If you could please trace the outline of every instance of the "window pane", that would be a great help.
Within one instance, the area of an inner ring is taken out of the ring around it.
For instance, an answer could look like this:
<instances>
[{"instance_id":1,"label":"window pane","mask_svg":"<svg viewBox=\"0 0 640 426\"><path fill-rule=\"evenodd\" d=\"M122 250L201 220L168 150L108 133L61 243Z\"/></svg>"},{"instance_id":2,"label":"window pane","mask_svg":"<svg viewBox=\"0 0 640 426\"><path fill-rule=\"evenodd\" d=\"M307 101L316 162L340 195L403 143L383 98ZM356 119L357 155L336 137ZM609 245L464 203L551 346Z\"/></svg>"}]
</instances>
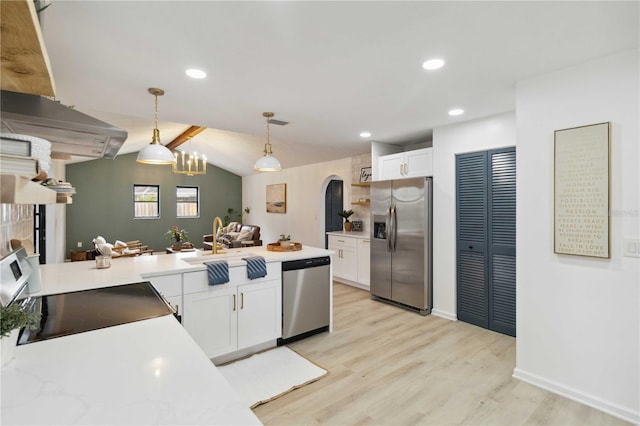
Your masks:
<instances>
[{"instance_id":1,"label":"window pane","mask_svg":"<svg viewBox=\"0 0 640 426\"><path fill-rule=\"evenodd\" d=\"M176 186L177 213L177 217L195 218L199 217L199 187Z\"/></svg>"},{"instance_id":2,"label":"window pane","mask_svg":"<svg viewBox=\"0 0 640 426\"><path fill-rule=\"evenodd\" d=\"M134 218L160 218L159 205L159 186L155 185L134 185Z\"/></svg>"}]
</instances>

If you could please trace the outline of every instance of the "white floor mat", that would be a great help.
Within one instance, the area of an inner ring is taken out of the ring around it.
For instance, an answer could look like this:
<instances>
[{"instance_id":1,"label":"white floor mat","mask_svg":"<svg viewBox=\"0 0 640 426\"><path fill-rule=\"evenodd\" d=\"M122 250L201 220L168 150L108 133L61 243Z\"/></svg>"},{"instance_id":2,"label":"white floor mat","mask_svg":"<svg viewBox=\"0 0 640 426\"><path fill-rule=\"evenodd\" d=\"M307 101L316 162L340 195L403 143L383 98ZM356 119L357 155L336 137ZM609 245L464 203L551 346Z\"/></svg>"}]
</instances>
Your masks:
<instances>
[{"instance_id":1,"label":"white floor mat","mask_svg":"<svg viewBox=\"0 0 640 426\"><path fill-rule=\"evenodd\" d=\"M272 400L293 390L315 381L330 373L288 348L284 346L253 355L251 357L218 367L220 371L234 388L247 403L250 408L254 408L261 404Z\"/></svg>"}]
</instances>

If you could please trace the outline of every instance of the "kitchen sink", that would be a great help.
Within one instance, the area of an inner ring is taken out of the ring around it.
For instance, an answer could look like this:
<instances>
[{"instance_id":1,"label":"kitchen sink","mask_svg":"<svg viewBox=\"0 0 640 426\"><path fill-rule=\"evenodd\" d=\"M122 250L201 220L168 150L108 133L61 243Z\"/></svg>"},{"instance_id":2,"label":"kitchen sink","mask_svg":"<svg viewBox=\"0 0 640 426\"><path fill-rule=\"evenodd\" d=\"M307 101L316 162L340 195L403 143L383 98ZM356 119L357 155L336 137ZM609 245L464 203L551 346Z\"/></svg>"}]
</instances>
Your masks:
<instances>
[{"instance_id":1,"label":"kitchen sink","mask_svg":"<svg viewBox=\"0 0 640 426\"><path fill-rule=\"evenodd\" d=\"M194 265L216 260L226 260L228 261L239 260L244 257L249 257L258 255L256 253L248 252L244 252L232 250L225 250L225 253L215 255L211 254L184 258L182 260L190 264Z\"/></svg>"}]
</instances>

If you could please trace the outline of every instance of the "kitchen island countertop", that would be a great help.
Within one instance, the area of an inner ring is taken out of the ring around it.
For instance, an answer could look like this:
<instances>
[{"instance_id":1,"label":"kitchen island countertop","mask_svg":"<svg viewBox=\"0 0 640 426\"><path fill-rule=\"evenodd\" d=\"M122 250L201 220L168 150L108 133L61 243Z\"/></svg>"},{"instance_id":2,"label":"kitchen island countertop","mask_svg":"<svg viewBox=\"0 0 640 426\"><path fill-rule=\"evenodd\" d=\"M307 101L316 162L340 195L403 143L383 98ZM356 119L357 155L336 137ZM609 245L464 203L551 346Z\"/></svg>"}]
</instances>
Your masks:
<instances>
[{"instance_id":1,"label":"kitchen island countertop","mask_svg":"<svg viewBox=\"0 0 640 426\"><path fill-rule=\"evenodd\" d=\"M40 291L29 295L38 296L125 284L147 280L153 277L158 276L205 270L206 266L202 263L190 264L187 260L210 254L210 251L198 251L172 254L149 255L145 254L137 257L113 258L111 262L111 267L103 269L97 269L95 261L83 261L41 265L42 285ZM245 265L244 256L263 256L267 262L278 262L332 255L333 251L312 247L304 247L300 251L280 252L268 251L265 246L260 246L228 250L226 255L211 256L209 260L227 260L230 267Z\"/></svg>"},{"instance_id":2,"label":"kitchen island countertop","mask_svg":"<svg viewBox=\"0 0 640 426\"><path fill-rule=\"evenodd\" d=\"M15 359L1 370L1 424L260 424L259 420L240 398L200 348L172 315L159 317L19 346L15 349ZM42 288L31 297L125 284L147 280L155 276L206 270L198 257L208 254L199 251L178 254L146 255L130 258L113 259L110 268L97 269L95 261L86 261L41 265ZM332 255L332 251L310 247L290 252L269 252L264 246L230 250L228 256L220 256L215 259L227 259L231 268L245 265L244 256L264 256L268 263Z\"/></svg>"}]
</instances>

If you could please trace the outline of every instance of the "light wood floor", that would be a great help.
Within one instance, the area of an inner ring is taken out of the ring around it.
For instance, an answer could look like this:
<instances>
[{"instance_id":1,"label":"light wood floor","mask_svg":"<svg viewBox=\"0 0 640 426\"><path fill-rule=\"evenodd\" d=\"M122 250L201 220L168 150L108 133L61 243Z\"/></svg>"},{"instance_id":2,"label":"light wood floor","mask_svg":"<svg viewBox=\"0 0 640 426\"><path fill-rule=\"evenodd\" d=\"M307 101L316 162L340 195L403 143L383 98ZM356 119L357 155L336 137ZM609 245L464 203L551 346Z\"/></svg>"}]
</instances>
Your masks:
<instances>
[{"instance_id":1,"label":"light wood floor","mask_svg":"<svg viewBox=\"0 0 640 426\"><path fill-rule=\"evenodd\" d=\"M604 425L627 424L619 419L520 381L511 377L515 362L515 339L458 321L454 322L433 316L424 317L397 307L371 300L368 292L335 282L334 287L334 333L322 333L289 346L331 372L328 376L256 408L254 412L265 425L295 424L352 425L358 424L379 425L388 424L405 425L419 424L562 425Z\"/></svg>"}]
</instances>

